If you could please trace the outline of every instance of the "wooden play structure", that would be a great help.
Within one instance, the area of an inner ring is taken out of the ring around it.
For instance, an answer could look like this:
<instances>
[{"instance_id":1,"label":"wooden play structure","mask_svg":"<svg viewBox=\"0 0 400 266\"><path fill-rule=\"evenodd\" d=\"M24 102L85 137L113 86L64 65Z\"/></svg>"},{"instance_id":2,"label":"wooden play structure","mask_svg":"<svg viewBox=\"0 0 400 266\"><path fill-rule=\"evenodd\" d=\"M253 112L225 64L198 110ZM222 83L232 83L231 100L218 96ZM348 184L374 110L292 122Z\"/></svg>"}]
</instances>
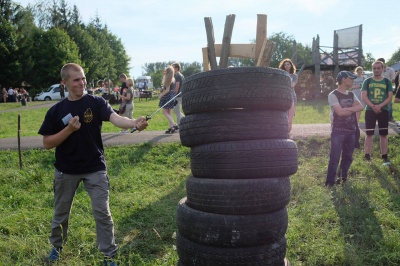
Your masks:
<instances>
[{"instance_id":1,"label":"wooden play structure","mask_svg":"<svg viewBox=\"0 0 400 266\"><path fill-rule=\"evenodd\" d=\"M203 56L203 67L204 71L214 70L220 68L228 68L228 57L239 58L250 58L255 60L256 66L265 67L269 66L275 47L275 43L267 39L267 14L257 14L257 19L256 44L231 44L231 39L235 18L235 14L229 14L226 18L222 44L215 44L214 32L211 17L204 17L207 36L207 47L202 48ZM219 65L217 65L216 57L220 57Z\"/></svg>"}]
</instances>

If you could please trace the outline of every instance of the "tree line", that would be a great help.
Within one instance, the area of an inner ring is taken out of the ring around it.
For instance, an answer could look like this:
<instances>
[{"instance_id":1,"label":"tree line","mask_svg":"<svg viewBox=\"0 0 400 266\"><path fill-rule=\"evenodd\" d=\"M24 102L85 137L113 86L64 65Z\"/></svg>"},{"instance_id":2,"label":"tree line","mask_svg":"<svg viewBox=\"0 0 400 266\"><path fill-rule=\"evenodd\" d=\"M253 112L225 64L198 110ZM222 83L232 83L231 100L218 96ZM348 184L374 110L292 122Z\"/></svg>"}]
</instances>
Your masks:
<instances>
[{"instance_id":1,"label":"tree line","mask_svg":"<svg viewBox=\"0 0 400 266\"><path fill-rule=\"evenodd\" d=\"M77 6L69 6L65 0L49 1L42 0L25 8L10 0L0 0L0 81L3 86L13 86L18 87L23 84L41 88L60 81L60 69L66 62L74 62L80 64L84 68L89 85L97 86L97 81L108 77L113 80L121 73L128 73L130 59L120 38L110 32L106 25L102 23L101 19L97 16L88 23L83 23Z\"/></svg>"},{"instance_id":2,"label":"tree line","mask_svg":"<svg viewBox=\"0 0 400 266\"><path fill-rule=\"evenodd\" d=\"M97 87L100 80L109 79L117 85L119 73L129 73L129 64L131 60L121 40L108 29L107 25L102 22L100 17L96 16L87 23L83 23L77 5L69 6L65 0L55 0L51 1L39 0L35 4L24 7L10 0L0 0L0 83L2 87L7 86L19 87L23 84L38 88L43 88L60 81L59 71L66 62L76 62L84 68L89 86ZM296 57L297 65L310 65L312 60L311 46L298 43L296 53L293 49L295 38L282 32L277 32L267 38L276 43L276 49L271 60L270 67L277 67L282 59ZM172 62L163 62L147 63L142 66L143 75L151 76L156 87L161 85L163 69ZM185 77L202 71L202 62L181 62L181 71ZM230 58L229 65L238 67L243 66L255 66L254 59ZM364 68L369 69L374 59L372 54L366 52ZM400 50L399 48L387 62L389 65L400 61Z\"/></svg>"}]
</instances>

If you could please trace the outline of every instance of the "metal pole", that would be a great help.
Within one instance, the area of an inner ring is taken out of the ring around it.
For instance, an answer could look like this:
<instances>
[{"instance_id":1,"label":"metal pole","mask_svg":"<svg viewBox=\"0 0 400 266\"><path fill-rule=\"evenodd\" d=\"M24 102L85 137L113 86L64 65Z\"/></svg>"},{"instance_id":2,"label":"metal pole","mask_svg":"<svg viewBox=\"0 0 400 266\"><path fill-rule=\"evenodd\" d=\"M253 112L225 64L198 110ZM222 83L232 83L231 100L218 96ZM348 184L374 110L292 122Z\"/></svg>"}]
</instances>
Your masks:
<instances>
[{"instance_id":1,"label":"metal pole","mask_svg":"<svg viewBox=\"0 0 400 266\"><path fill-rule=\"evenodd\" d=\"M180 91L179 93L172 98L162 106L153 113L154 114L148 115L146 117L146 121L150 120L152 117L153 116L162 109L166 106L171 102L177 98L181 93ZM131 132L132 133L138 130L137 129L136 127L132 129Z\"/></svg>"},{"instance_id":2,"label":"metal pole","mask_svg":"<svg viewBox=\"0 0 400 266\"><path fill-rule=\"evenodd\" d=\"M19 161L20 169L22 169L22 162L21 147L21 143L20 134L21 128L20 124L21 116L22 115L18 114L18 145Z\"/></svg>"}]
</instances>

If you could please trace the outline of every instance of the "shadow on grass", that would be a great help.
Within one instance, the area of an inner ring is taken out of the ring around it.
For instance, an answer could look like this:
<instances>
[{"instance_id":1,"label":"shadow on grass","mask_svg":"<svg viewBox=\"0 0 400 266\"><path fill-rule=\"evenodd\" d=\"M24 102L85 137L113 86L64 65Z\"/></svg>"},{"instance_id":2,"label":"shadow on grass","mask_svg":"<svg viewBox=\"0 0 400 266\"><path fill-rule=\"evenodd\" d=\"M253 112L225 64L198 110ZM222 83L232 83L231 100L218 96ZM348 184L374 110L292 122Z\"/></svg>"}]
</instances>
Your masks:
<instances>
[{"instance_id":1,"label":"shadow on grass","mask_svg":"<svg viewBox=\"0 0 400 266\"><path fill-rule=\"evenodd\" d=\"M383 237L383 233L379 221L375 215L375 208L371 204L366 196L369 192L364 189L360 189L350 183L344 185L342 190L335 189L332 194L333 196L332 200L339 217L341 231L345 242L344 251L344 265L367 265L367 261L370 263L377 258L372 258L373 254L379 251L379 243Z\"/></svg>"},{"instance_id":2,"label":"shadow on grass","mask_svg":"<svg viewBox=\"0 0 400 266\"><path fill-rule=\"evenodd\" d=\"M387 190L391 198L390 202L392 203L390 208L393 212L395 214L399 217L400 217L400 215L398 211L398 207L400 203L400 192L399 188L400 182L400 176L399 169L393 164L385 164L381 166L383 167L387 167L387 171L382 171L382 169L379 169L376 165L372 165L372 170L377 172L378 174L377 179L381 185L383 189ZM389 178L389 172L393 179Z\"/></svg>"},{"instance_id":3,"label":"shadow on grass","mask_svg":"<svg viewBox=\"0 0 400 266\"><path fill-rule=\"evenodd\" d=\"M177 207L179 200L185 196L185 186L186 178L182 178L178 185L170 192L155 202L148 205L129 214L124 218L119 221L117 226L119 230L116 234L117 242L122 244L120 245L119 256L120 261L126 263L123 265L150 265L157 259L165 257L166 250L171 248L175 244L175 240L173 236L177 229L175 220Z\"/></svg>"}]
</instances>

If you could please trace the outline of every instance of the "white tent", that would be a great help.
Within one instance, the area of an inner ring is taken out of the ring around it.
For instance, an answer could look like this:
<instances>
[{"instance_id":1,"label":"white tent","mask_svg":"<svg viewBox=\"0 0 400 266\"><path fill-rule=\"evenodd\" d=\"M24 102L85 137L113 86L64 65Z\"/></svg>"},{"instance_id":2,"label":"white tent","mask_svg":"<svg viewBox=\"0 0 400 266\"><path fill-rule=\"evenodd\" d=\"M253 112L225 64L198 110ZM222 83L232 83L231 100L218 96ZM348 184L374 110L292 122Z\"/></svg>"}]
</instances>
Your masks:
<instances>
[{"instance_id":1,"label":"white tent","mask_svg":"<svg viewBox=\"0 0 400 266\"><path fill-rule=\"evenodd\" d=\"M399 62L395 64L389 67L393 68L396 72L396 70L400 71L400 62Z\"/></svg>"}]
</instances>

